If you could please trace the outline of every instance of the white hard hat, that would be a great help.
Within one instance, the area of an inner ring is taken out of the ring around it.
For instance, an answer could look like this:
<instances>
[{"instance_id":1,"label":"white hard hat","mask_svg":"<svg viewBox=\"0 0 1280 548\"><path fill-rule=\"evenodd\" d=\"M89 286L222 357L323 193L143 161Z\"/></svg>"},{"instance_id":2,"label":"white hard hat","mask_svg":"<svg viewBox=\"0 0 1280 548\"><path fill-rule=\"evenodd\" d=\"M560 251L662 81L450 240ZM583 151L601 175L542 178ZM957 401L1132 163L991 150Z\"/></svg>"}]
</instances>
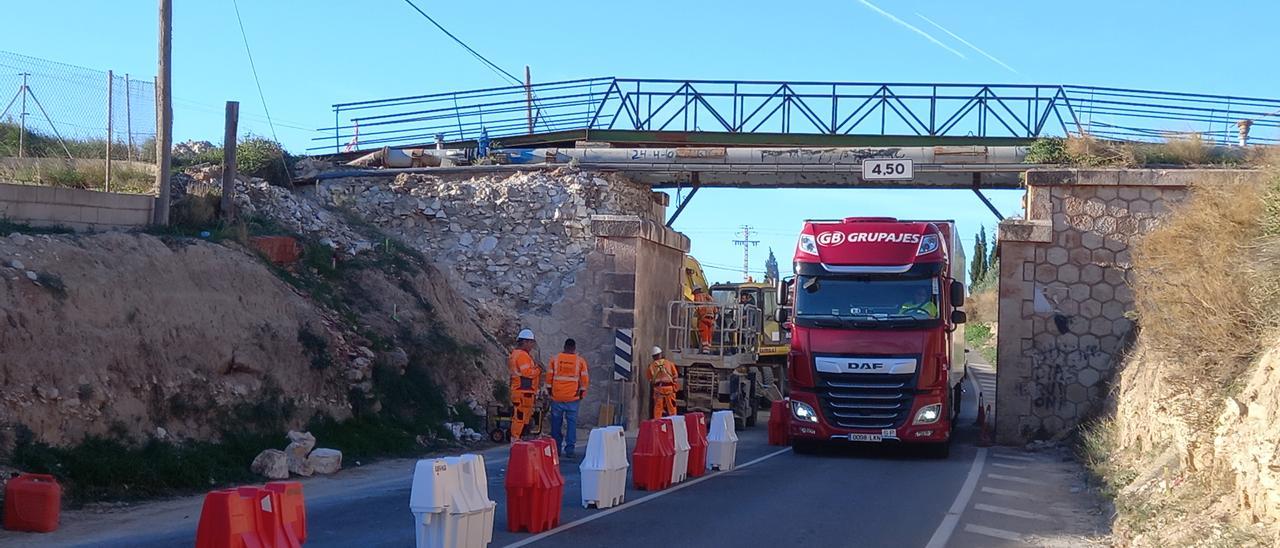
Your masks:
<instances>
[{"instance_id":1,"label":"white hard hat","mask_svg":"<svg viewBox=\"0 0 1280 548\"><path fill-rule=\"evenodd\" d=\"M662 353L662 349L658 346L654 346L651 351L651 355L657 355Z\"/></svg>"},{"instance_id":2,"label":"white hard hat","mask_svg":"<svg viewBox=\"0 0 1280 548\"><path fill-rule=\"evenodd\" d=\"M522 329L519 333L517 337L518 340L534 340L535 338L533 331L529 329Z\"/></svg>"}]
</instances>

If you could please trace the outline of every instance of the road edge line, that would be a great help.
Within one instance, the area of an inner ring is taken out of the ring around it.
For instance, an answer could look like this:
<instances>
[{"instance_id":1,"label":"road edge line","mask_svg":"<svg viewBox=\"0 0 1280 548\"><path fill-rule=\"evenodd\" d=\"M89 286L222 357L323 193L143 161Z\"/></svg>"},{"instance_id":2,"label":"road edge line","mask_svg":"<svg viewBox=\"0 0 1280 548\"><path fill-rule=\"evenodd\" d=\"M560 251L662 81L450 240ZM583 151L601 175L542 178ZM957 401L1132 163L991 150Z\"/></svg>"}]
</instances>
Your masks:
<instances>
[{"instance_id":1,"label":"road edge line","mask_svg":"<svg viewBox=\"0 0 1280 548\"><path fill-rule=\"evenodd\" d=\"M978 448L978 450L965 481L955 500L927 544L925 548L944 548L957 527L961 515L966 508L975 490L981 475L988 451L988 448ZM971 384L975 382L971 376L970 380Z\"/></svg>"},{"instance_id":2,"label":"road edge line","mask_svg":"<svg viewBox=\"0 0 1280 548\"><path fill-rule=\"evenodd\" d=\"M791 451L790 446L760 457L738 466L729 471L709 473L699 478L682 483L667 489L650 494L635 500L588 516L511 544L507 545L503 548L514 548L525 546L592 521L635 506L711 479L716 478L736 470L740 470L782 454Z\"/></svg>"}]
</instances>

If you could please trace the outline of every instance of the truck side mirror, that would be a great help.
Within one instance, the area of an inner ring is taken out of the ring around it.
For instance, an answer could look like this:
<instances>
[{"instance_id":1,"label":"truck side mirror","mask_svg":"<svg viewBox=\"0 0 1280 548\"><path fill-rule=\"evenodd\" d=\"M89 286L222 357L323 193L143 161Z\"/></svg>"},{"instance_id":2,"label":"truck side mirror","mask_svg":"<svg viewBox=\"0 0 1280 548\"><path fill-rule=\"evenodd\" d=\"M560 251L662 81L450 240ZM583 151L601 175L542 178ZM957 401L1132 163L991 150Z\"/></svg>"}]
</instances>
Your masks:
<instances>
[{"instance_id":1,"label":"truck side mirror","mask_svg":"<svg viewBox=\"0 0 1280 548\"><path fill-rule=\"evenodd\" d=\"M962 310L953 310L951 314L951 323L956 325L963 324L967 322L967 314Z\"/></svg>"},{"instance_id":2,"label":"truck side mirror","mask_svg":"<svg viewBox=\"0 0 1280 548\"><path fill-rule=\"evenodd\" d=\"M795 282L795 277L786 277L779 280L776 287L777 293L777 299L780 307L790 306L791 289Z\"/></svg>"},{"instance_id":3,"label":"truck side mirror","mask_svg":"<svg viewBox=\"0 0 1280 548\"><path fill-rule=\"evenodd\" d=\"M950 295L950 301L953 307L960 307L964 306L965 298L965 291L964 284L957 280L952 280L949 287Z\"/></svg>"},{"instance_id":4,"label":"truck side mirror","mask_svg":"<svg viewBox=\"0 0 1280 548\"><path fill-rule=\"evenodd\" d=\"M778 307L775 311L774 318L779 324L783 324L789 322L790 316L788 308L782 307Z\"/></svg>"}]
</instances>

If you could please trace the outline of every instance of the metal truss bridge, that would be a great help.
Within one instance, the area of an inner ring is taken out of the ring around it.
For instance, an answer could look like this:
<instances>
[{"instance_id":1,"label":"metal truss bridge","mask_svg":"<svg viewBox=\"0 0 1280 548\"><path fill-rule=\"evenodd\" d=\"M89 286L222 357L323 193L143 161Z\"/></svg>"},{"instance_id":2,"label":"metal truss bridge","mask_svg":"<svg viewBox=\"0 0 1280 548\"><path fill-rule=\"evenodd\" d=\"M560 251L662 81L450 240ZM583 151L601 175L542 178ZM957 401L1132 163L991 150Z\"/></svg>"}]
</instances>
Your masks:
<instances>
[{"instance_id":1,"label":"metal truss bridge","mask_svg":"<svg viewBox=\"0 0 1280 548\"><path fill-rule=\"evenodd\" d=\"M845 146L1026 145L1038 138L1086 134L1105 139L1154 141L1195 134L1215 145L1237 145L1243 125L1250 144L1280 144L1280 99L1068 85L864 83L595 78L334 104L334 126L319 129L311 152L337 154L361 149L430 145L439 140L456 147L473 144L483 133L499 147L565 146L582 140L641 146Z\"/></svg>"}]
</instances>

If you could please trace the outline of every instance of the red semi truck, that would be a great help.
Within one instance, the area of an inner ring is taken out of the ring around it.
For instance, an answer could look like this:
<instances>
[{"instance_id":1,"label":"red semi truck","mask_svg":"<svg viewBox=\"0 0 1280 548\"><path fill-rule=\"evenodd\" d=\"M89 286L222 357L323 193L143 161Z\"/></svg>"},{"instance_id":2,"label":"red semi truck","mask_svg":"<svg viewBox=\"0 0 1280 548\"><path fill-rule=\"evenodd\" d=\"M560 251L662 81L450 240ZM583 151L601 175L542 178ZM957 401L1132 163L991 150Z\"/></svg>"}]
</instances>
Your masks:
<instances>
[{"instance_id":1,"label":"red semi truck","mask_svg":"<svg viewBox=\"0 0 1280 548\"><path fill-rule=\"evenodd\" d=\"M965 375L964 322L963 254L953 221L909 221L890 218L852 218L829 221L805 221L794 257L795 276L781 282L779 294L785 296L782 318L792 330L787 372L791 404L790 435L796 452L811 452L825 442L897 442L926 445L935 456L946 458L962 395L961 383Z\"/></svg>"}]
</instances>

